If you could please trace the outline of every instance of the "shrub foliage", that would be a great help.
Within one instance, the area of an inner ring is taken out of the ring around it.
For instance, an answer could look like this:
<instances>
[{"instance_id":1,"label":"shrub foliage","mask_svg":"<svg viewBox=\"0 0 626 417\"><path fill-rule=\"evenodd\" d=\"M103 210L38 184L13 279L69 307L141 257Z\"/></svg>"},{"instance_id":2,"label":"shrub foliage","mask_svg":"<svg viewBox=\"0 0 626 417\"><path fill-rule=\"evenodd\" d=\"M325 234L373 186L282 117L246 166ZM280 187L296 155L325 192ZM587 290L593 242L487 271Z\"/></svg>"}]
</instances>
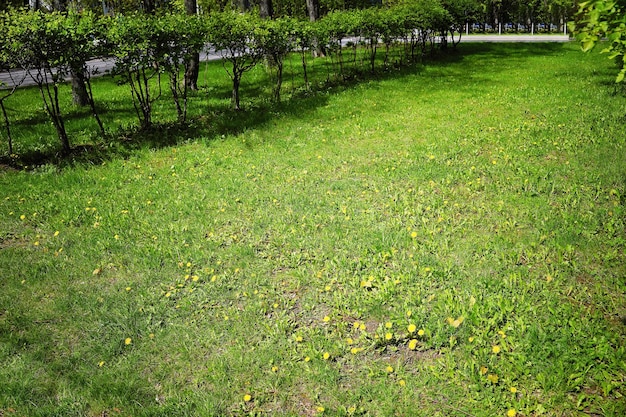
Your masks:
<instances>
[{"instance_id":1,"label":"shrub foliage","mask_svg":"<svg viewBox=\"0 0 626 417\"><path fill-rule=\"evenodd\" d=\"M300 53L305 83L308 89L307 62L310 56L321 56L329 62L329 80L346 80L366 71L375 72L379 69L389 69L392 58L396 64L407 64L438 48L445 48L447 36L459 24L439 0L414 0L394 6L332 12L314 22L296 20L292 18L262 19L252 13L240 13L229 10L194 16L171 12L158 14L132 13L98 17L94 13L73 11L48 13L40 11L12 9L1 14L0 20L6 40L0 49L0 68L24 70L40 89L43 105L58 135L63 153L71 150L70 134L66 130L59 98L59 85L70 77L82 84L87 92L91 91L89 79L92 72L86 63L93 57L110 56L115 60L115 72L129 88L140 128L149 128L153 122L153 105L161 96L161 77L167 77L178 120L184 122L187 117L187 88L181 75L186 71L190 56L206 47L218 51L224 59L224 67L232 81L232 108L241 109L240 86L245 73L264 61L272 75L272 99L280 100L285 56L295 52ZM98 116L93 96L89 93L88 102L103 134L105 130ZM398 55L390 57L395 42L405 46L394 49ZM384 59L378 61L377 56L384 47ZM3 102L10 94L3 94ZM9 122L5 116L7 131Z\"/></svg>"}]
</instances>

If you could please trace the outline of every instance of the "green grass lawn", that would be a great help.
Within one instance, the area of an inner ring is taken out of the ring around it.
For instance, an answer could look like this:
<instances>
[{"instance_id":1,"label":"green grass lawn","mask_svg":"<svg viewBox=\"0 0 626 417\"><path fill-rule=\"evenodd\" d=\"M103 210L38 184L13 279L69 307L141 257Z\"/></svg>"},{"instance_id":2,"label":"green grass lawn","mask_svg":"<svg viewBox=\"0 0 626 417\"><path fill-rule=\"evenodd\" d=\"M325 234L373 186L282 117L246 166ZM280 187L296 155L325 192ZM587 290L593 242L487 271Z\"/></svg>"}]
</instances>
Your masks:
<instances>
[{"instance_id":1,"label":"green grass lawn","mask_svg":"<svg viewBox=\"0 0 626 417\"><path fill-rule=\"evenodd\" d=\"M431 416L622 416L626 414L626 231L626 99L612 84L615 70L605 56L581 53L575 44L460 44L460 51L420 66L346 86L324 89L274 106L253 96L265 74L261 68L244 81L245 112L229 112L228 81L202 87L189 130L170 129L98 145L103 157L0 173L0 416L226 416L230 415ZM44 123L17 121L18 150L55 148L54 132ZM92 141L96 123L79 118L68 127L76 144ZM127 127L134 116L107 102L104 124ZM122 102L126 88L104 78L96 84L98 95ZM211 64L208 71L221 71L219 64Z\"/></svg>"}]
</instances>

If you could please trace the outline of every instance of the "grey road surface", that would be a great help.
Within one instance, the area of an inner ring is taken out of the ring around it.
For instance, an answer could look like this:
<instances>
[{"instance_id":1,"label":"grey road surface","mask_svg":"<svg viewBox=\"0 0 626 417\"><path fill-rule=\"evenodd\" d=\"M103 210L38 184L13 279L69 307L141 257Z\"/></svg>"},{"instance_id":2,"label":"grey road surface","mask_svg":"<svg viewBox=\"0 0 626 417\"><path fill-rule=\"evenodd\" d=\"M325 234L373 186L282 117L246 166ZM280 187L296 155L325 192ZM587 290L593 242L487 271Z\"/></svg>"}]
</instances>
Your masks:
<instances>
[{"instance_id":1,"label":"grey road surface","mask_svg":"<svg viewBox=\"0 0 626 417\"><path fill-rule=\"evenodd\" d=\"M483 35L463 35L460 41L465 43L472 42L566 42L570 41L569 35ZM10 73L6 72L0 72L0 90L11 88L17 83L21 86L30 86L35 85L35 81L22 70L17 70ZM96 74L101 75L109 73L114 68L114 62L112 58L103 58L89 61L87 64L89 69L97 69ZM221 59L220 53L212 50L201 53L201 60L204 61ZM353 42L358 39L344 39L344 43ZM21 84L19 80L24 80Z\"/></svg>"},{"instance_id":2,"label":"grey road surface","mask_svg":"<svg viewBox=\"0 0 626 417\"><path fill-rule=\"evenodd\" d=\"M0 72L0 90L12 88L16 83L23 87L36 85L35 81L23 70L16 70L9 72ZM114 58L97 58L87 62L87 67L94 76L101 76L110 73L114 67ZM217 60L223 58L220 54L214 51L211 50L207 51L203 51L200 55L201 61Z\"/></svg>"}]
</instances>

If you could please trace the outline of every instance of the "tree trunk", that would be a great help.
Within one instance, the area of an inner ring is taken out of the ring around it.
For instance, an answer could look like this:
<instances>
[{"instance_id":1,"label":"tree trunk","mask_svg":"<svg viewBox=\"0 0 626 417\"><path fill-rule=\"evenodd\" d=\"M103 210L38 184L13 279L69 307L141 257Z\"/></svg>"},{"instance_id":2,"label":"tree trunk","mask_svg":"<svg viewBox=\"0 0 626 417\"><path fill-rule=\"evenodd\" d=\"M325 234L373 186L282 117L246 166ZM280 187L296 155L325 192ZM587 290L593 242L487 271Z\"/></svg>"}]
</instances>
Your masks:
<instances>
[{"instance_id":1,"label":"tree trunk","mask_svg":"<svg viewBox=\"0 0 626 417\"><path fill-rule=\"evenodd\" d=\"M306 4L309 17L309 21L313 22L318 20L320 16L320 7L319 0L306 0Z\"/></svg>"},{"instance_id":2,"label":"tree trunk","mask_svg":"<svg viewBox=\"0 0 626 417\"><path fill-rule=\"evenodd\" d=\"M239 85L240 87L240 78L235 72L233 75L233 86L232 93L231 104L234 110L240 110Z\"/></svg>"},{"instance_id":3,"label":"tree trunk","mask_svg":"<svg viewBox=\"0 0 626 417\"><path fill-rule=\"evenodd\" d=\"M320 19L320 4L319 0L306 0L306 4L309 17L309 19L312 23ZM318 39L313 39L313 57L323 57L324 53L317 40Z\"/></svg>"},{"instance_id":4,"label":"tree trunk","mask_svg":"<svg viewBox=\"0 0 626 417\"><path fill-rule=\"evenodd\" d=\"M141 6L144 12L148 14L154 14L156 10L156 1L154 0L141 0Z\"/></svg>"},{"instance_id":5,"label":"tree trunk","mask_svg":"<svg viewBox=\"0 0 626 417\"><path fill-rule=\"evenodd\" d=\"M268 18L272 18L273 14L273 11L272 0L260 0L259 7L260 7L259 11L260 17L264 19Z\"/></svg>"},{"instance_id":6,"label":"tree trunk","mask_svg":"<svg viewBox=\"0 0 626 417\"><path fill-rule=\"evenodd\" d=\"M248 0L237 0L238 2L239 8L240 6L241 11L245 12L250 10L250 1Z\"/></svg>"},{"instance_id":7,"label":"tree trunk","mask_svg":"<svg viewBox=\"0 0 626 417\"><path fill-rule=\"evenodd\" d=\"M191 90L198 90L197 82L199 74L200 62L200 56L199 52L195 52L190 58L187 63L187 69L185 73L184 80L186 87ZM185 12L189 15L195 15L197 12L197 0L184 0Z\"/></svg>"},{"instance_id":8,"label":"tree trunk","mask_svg":"<svg viewBox=\"0 0 626 417\"><path fill-rule=\"evenodd\" d=\"M82 107L89 105L89 99L88 92L86 88L85 75L82 69L73 69L70 71L71 77L72 95L74 104Z\"/></svg>"},{"instance_id":9,"label":"tree trunk","mask_svg":"<svg viewBox=\"0 0 626 417\"><path fill-rule=\"evenodd\" d=\"M9 156L13 155L13 149L11 132L10 127L10 123L4 103L4 98L6 98L7 97L3 97L0 101L0 107L2 110L3 115L5 123L5 126L7 134L8 154Z\"/></svg>"},{"instance_id":10,"label":"tree trunk","mask_svg":"<svg viewBox=\"0 0 626 417\"><path fill-rule=\"evenodd\" d=\"M85 84L85 76L82 68L84 63L84 61L70 70L72 94L74 104L83 107L89 104L87 91ZM54 0L52 3L54 10L61 12L66 12L68 9L69 0Z\"/></svg>"}]
</instances>

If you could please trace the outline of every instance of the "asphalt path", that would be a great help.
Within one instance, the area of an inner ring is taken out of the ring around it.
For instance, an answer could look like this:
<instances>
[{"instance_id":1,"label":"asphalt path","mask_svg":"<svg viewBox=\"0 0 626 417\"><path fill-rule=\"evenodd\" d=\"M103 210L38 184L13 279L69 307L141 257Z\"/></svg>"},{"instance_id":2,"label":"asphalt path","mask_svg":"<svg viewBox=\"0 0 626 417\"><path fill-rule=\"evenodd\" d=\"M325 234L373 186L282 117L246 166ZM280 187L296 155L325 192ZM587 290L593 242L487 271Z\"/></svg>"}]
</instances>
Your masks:
<instances>
[{"instance_id":1,"label":"asphalt path","mask_svg":"<svg viewBox=\"0 0 626 417\"><path fill-rule=\"evenodd\" d=\"M570 41L569 35L540 35L536 34L518 35L480 35L464 35L460 38L462 43L491 42L506 42L513 43L518 42L522 43L535 42L566 42ZM0 90L10 89L17 84L22 87L36 85L35 81L25 72L21 70L17 70L9 72L0 72ZM110 73L114 67L114 58L99 58L87 61L87 67L94 76L100 76ZM222 56L218 51L212 50L202 51L200 58L201 61L222 60ZM345 38L342 43L356 42L359 38Z\"/></svg>"}]
</instances>

